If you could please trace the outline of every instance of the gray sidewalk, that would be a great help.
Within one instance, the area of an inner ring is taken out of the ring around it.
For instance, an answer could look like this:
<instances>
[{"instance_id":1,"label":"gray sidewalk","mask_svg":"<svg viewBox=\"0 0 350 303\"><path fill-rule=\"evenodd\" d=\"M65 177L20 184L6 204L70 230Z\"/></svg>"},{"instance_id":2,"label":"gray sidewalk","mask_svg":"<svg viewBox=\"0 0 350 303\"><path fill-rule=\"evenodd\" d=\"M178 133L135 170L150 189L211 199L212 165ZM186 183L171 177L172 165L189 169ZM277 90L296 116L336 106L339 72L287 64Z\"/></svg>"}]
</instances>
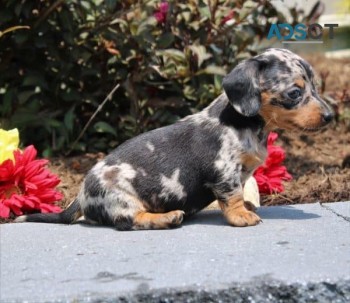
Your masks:
<instances>
[{"instance_id":1,"label":"gray sidewalk","mask_svg":"<svg viewBox=\"0 0 350 303\"><path fill-rule=\"evenodd\" d=\"M246 228L235 228L227 226L219 211L204 211L178 229L161 231L118 232L110 228L75 225L71 226L23 223L0 225L0 276L0 302L7 302L184 302L350 302L350 202L330 204L315 204L261 208L257 211L264 222L258 226Z\"/></svg>"}]
</instances>

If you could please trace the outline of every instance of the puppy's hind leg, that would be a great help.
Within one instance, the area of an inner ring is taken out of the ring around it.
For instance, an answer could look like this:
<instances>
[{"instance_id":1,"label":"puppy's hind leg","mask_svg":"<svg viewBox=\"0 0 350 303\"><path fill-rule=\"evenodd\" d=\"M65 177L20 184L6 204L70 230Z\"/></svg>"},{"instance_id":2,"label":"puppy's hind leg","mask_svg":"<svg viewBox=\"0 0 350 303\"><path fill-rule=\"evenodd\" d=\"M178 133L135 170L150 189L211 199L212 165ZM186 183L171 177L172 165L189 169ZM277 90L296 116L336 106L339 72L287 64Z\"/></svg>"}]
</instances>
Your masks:
<instances>
[{"instance_id":1,"label":"puppy's hind leg","mask_svg":"<svg viewBox=\"0 0 350 303\"><path fill-rule=\"evenodd\" d=\"M117 196L119 200L115 207L114 212L117 216L115 223L116 229L123 230L126 225L132 224L130 229L134 230L157 229L165 229L177 227L183 222L184 212L181 210L175 210L164 213L155 213L149 212L147 203L141 200L137 197L128 193L123 192L119 192Z\"/></svg>"},{"instance_id":2,"label":"puppy's hind leg","mask_svg":"<svg viewBox=\"0 0 350 303\"><path fill-rule=\"evenodd\" d=\"M135 215L134 219L133 230L150 229L163 229L172 228L180 226L183 220L184 212L180 210L176 210L165 213L158 213L140 212Z\"/></svg>"},{"instance_id":3,"label":"puppy's hind leg","mask_svg":"<svg viewBox=\"0 0 350 303\"><path fill-rule=\"evenodd\" d=\"M136 196L119 189L115 189L112 191L106 192L103 197L90 197L85 201L86 203L83 210L85 218L89 219L102 225L112 226L121 231L131 230L154 229L164 229L176 227L182 223L184 212L180 210L176 210L165 213L151 213L147 211L148 208L146 204Z\"/></svg>"}]
</instances>

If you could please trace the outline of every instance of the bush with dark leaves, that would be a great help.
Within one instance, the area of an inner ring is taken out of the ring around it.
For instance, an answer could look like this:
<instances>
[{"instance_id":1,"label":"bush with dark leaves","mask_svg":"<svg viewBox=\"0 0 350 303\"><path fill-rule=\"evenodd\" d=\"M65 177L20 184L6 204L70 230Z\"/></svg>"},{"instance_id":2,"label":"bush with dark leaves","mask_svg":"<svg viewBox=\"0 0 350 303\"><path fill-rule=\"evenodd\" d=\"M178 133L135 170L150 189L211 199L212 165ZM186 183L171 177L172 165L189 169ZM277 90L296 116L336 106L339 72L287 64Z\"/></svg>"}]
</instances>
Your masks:
<instances>
[{"instance_id":1,"label":"bush with dark leaves","mask_svg":"<svg viewBox=\"0 0 350 303\"><path fill-rule=\"evenodd\" d=\"M284 17L273 6L270 1L235 1L213 0L172 1L132 0L125 1L109 0L71 0L23 1L9 0L1 4L0 15L1 24L0 47L0 127L7 129L15 127L19 128L23 145L33 144L46 156L59 153L107 151L136 134L173 122L180 117L198 111L220 94L222 77L242 59L258 52L272 22L283 21ZM119 82L120 87L99 111L99 106L108 94ZM4 33L13 26L29 26L29 29L19 29ZM97 110L96 118L90 119Z\"/></svg>"}]
</instances>

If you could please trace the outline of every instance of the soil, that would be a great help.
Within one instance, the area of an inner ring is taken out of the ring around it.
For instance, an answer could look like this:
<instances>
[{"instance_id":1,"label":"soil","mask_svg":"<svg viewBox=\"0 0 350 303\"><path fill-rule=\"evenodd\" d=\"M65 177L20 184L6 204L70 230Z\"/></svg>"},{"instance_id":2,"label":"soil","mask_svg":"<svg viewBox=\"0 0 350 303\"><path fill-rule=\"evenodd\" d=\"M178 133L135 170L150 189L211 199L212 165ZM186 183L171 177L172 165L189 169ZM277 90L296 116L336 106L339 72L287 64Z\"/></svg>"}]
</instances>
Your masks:
<instances>
[{"instance_id":1,"label":"soil","mask_svg":"<svg viewBox=\"0 0 350 303\"><path fill-rule=\"evenodd\" d=\"M327 99L331 100L337 114L336 120L327 128L317 133L307 134L281 132L276 144L281 145L286 151L285 165L292 176L293 180L285 183L285 189L284 193L262 197L261 205L272 205L325 202L350 201L350 115L346 118L346 113L350 111L350 59L328 59L321 55L310 57L304 56L311 64L324 81L325 85L322 96ZM59 175L61 182L58 188L64 193L65 199L59 203L64 208L76 197L85 174L97 161L106 155L100 154L87 154L76 157L52 159L49 166L50 170Z\"/></svg>"}]
</instances>

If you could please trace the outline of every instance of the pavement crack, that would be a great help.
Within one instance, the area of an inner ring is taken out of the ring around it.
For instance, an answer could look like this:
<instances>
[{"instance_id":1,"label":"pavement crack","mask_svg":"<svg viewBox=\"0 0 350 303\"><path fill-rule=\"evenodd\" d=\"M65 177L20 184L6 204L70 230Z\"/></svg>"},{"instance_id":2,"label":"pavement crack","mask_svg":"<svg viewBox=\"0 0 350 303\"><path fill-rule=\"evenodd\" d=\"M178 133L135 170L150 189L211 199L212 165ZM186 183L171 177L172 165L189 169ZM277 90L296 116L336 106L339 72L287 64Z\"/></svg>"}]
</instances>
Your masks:
<instances>
[{"instance_id":1,"label":"pavement crack","mask_svg":"<svg viewBox=\"0 0 350 303\"><path fill-rule=\"evenodd\" d=\"M320 204L319 202L320 206L336 215L337 216L341 218L349 223L350 223L350 217L340 214L333 210L331 207L327 206L320 202Z\"/></svg>"},{"instance_id":2,"label":"pavement crack","mask_svg":"<svg viewBox=\"0 0 350 303\"><path fill-rule=\"evenodd\" d=\"M103 282L103 283L116 281L124 279L126 280L143 281L148 281L153 280L148 278L147 278L135 272L132 272L121 275L116 275L116 274L105 271L104 272L100 272L92 279L94 280L98 280L99 282Z\"/></svg>"}]
</instances>

